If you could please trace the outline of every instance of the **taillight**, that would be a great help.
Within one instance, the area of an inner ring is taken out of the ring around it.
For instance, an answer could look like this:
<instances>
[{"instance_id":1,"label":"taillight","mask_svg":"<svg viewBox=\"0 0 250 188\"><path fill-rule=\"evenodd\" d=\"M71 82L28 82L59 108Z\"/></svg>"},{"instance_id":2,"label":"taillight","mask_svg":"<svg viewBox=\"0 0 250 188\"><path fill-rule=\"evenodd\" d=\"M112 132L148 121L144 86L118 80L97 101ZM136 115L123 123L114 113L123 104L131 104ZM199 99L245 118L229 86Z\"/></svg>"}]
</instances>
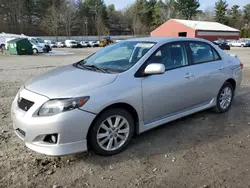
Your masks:
<instances>
[{"instance_id":1,"label":"taillight","mask_svg":"<svg viewBox=\"0 0 250 188\"><path fill-rule=\"evenodd\" d=\"M242 69L244 68L244 64L242 63L240 63L241 70Z\"/></svg>"}]
</instances>

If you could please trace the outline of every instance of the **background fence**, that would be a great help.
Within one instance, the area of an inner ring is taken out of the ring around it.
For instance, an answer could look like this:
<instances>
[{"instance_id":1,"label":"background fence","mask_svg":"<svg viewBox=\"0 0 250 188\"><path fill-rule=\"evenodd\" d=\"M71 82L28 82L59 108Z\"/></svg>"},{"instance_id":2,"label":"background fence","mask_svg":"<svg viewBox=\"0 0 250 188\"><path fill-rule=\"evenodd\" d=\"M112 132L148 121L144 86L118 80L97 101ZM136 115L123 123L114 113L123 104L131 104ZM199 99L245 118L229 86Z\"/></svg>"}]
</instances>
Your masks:
<instances>
[{"instance_id":1,"label":"background fence","mask_svg":"<svg viewBox=\"0 0 250 188\"><path fill-rule=\"evenodd\" d=\"M72 40L85 41L95 41L100 40L106 37L108 36L105 36L75 36L56 36L58 37L54 36L37 36L37 38L41 38L45 40L58 41ZM110 36L111 38L111 40L124 40L137 37L138 36L130 35L126 35L122 36ZM142 37L141 35L140 37Z\"/></svg>"}]
</instances>

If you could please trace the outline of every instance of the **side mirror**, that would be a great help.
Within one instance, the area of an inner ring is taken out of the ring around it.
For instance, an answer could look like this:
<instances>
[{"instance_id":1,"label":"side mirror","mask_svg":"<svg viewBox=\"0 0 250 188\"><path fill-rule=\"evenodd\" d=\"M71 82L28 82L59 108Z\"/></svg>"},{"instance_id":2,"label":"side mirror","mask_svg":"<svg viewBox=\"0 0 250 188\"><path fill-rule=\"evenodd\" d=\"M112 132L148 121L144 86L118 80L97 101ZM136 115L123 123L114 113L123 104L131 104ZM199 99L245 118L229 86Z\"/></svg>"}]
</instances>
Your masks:
<instances>
[{"instance_id":1,"label":"side mirror","mask_svg":"<svg viewBox=\"0 0 250 188\"><path fill-rule=\"evenodd\" d=\"M163 74L165 73L165 66L163 64L157 63L151 63L153 64L149 64L145 69L144 74L147 75Z\"/></svg>"}]
</instances>

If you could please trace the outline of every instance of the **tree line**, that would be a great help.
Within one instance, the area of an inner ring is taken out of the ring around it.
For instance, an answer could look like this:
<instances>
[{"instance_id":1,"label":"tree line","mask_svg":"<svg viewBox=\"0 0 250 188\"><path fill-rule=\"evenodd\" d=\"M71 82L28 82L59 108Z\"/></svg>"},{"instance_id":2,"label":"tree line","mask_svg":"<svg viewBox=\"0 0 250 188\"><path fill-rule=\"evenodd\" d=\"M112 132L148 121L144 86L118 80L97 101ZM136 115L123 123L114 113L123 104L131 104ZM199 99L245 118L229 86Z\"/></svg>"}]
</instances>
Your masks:
<instances>
[{"instance_id":1,"label":"tree line","mask_svg":"<svg viewBox=\"0 0 250 188\"><path fill-rule=\"evenodd\" d=\"M23 33L27 35L45 35L58 36L62 35L66 36L79 35L95 35L99 36L106 35L149 35L151 31L170 19L182 19L208 21L216 21L241 30L241 37L250 37L250 3L242 7L236 4L230 7L226 0L218 0L212 8L205 8L205 10L201 10L199 0L136 0L135 3L122 10L116 10L115 5L106 5L103 0L16 0L0 0L0 32L19 33Z\"/></svg>"}]
</instances>

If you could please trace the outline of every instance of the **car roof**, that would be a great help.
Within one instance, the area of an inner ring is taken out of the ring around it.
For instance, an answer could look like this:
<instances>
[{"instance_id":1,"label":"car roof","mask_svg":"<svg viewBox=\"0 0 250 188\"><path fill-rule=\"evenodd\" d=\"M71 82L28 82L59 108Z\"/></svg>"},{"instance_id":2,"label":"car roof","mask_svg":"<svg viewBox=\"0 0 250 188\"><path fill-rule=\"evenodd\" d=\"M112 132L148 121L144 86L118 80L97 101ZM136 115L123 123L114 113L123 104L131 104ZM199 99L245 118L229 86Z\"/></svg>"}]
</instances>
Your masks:
<instances>
[{"instance_id":1,"label":"car roof","mask_svg":"<svg viewBox=\"0 0 250 188\"><path fill-rule=\"evenodd\" d=\"M145 37L143 38L135 38L127 40L129 41L136 41L149 42L164 43L176 41L191 41L189 40L195 41L210 42L204 39L196 38L180 37Z\"/></svg>"}]
</instances>

